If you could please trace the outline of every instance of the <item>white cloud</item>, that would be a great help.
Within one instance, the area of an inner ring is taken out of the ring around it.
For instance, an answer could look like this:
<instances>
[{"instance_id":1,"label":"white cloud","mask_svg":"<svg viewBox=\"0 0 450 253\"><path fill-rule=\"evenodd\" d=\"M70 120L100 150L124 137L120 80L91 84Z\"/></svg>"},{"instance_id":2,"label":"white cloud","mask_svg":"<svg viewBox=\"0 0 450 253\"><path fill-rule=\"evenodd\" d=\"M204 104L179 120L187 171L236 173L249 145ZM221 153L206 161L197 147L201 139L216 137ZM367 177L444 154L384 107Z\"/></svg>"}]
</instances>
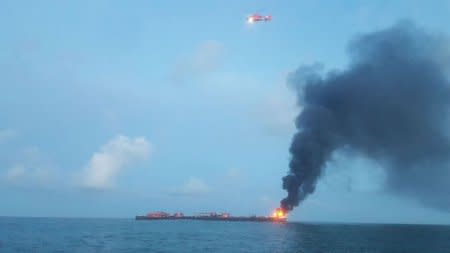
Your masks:
<instances>
[{"instance_id":1,"label":"white cloud","mask_svg":"<svg viewBox=\"0 0 450 253\"><path fill-rule=\"evenodd\" d=\"M5 142L17 136L17 132L15 130L9 129L0 129L0 143Z\"/></svg>"},{"instance_id":2,"label":"white cloud","mask_svg":"<svg viewBox=\"0 0 450 253\"><path fill-rule=\"evenodd\" d=\"M56 179L60 179L58 173L57 167L51 159L36 146L27 146L18 151L14 152L11 156L17 158L12 164L7 170L2 173L1 178L5 183L14 185L19 187L34 188L45 188L54 187L56 183L60 183Z\"/></svg>"},{"instance_id":3,"label":"white cloud","mask_svg":"<svg viewBox=\"0 0 450 253\"><path fill-rule=\"evenodd\" d=\"M294 92L292 92L284 85L282 86L275 86L270 93L263 97L257 105L256 114L262 123L266 132L272 135L292 135L295 131L295 119L301 110L296 103L296 98Z\"/></svg>"},{"instance_id":4,"label":"white cloud","mask_svg":"<svg viewBox=\"0 0 450 253\"><path fill-rule=\"evenodd\" d=\"M22 162L24 163L18 163L7 170L4 177L7 183L12 184L17 186L30 187L46 188L54 186L53 184L56 178L56 174L55 170L47 165L41 164L32 164L27 161Z\"/></svg>"},{"instance_id":5,"label":"white cloud","mask_svg":"<svg viewBox=\"0 0 450 253\"><path fill-rule=\"evenodd\" d=\"M176 82L182 82L188 79L200 77L204 76L217 70L221 63L224 51L223 45L218 42L213 40L209 40L204 42L198 46L194 53L190 55L179 60L176 64L172 74L172 79Z\"/></svg>"},{"instance_id":6,"label":"white cloud","mask_svg":"<svg viewBox=\"0 0 450 253\"><path fill-rule=\"evenodd\" d=\"M228 178L229 178L233 180L240 180L244 178L244 174L242 170L235 168L230 168L227 172L226 174Z\"/></svg>"},{"instance_id":7,"label":"white cloud","mask_svg":"<svg viewBox=\"0 0 450 253\"><path fill-rule=\"evenodd\" d=\"M209 186L204 182L200 179L196 177L190 177L183 185L179 187L175 187L171 192L172 194L177 195L196 196L203 195L209 192L210 190Z\"/></svg>"},{"instance_id":8,"label":"white cloud","mask_svg":"<svg viewBox=\"0 0 450 253\"><path fill-rule=\"evenodd\" d=\"M144 137L140 137L132 139L126 136L119 135L101 147L100 151L94 153L86 167L84 169L82 179L82 185L87 188L102 190L112 188L114 185L117 177L123 169L138 162L148 159L151 151L151 145Z\"/></svg>"},{"instance_id":9,"label":"white cloud","mask_svg":"<svg viewBox=\"0 0 450 253\"><path fill-rule=\"evenodd\" d=\"M24 178L25 174L25 170L24 166L20 165L15 165L7 171L6 176L7 181L11 183L15 183Z\"/></svg>"}]
</instances>

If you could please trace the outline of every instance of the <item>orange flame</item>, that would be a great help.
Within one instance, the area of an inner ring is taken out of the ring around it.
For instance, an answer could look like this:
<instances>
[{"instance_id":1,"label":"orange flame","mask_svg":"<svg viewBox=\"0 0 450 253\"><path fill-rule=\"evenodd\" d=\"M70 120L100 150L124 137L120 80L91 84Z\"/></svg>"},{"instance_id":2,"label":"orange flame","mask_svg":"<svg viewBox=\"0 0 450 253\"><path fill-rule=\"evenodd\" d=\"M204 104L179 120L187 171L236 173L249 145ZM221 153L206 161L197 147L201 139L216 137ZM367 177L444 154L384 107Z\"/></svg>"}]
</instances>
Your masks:
<instances>
[{"instance_id":1,"label":"orange flame","mask_svg":"<svg viewBox=\"0 0 450 253\"><path fill-rule=\"evenodd\" d=\"M273 218L281 219L285 219L287 215L284 211L283 209L279 208L277 208L272 215Z\"/></svg>"}]
</instances>

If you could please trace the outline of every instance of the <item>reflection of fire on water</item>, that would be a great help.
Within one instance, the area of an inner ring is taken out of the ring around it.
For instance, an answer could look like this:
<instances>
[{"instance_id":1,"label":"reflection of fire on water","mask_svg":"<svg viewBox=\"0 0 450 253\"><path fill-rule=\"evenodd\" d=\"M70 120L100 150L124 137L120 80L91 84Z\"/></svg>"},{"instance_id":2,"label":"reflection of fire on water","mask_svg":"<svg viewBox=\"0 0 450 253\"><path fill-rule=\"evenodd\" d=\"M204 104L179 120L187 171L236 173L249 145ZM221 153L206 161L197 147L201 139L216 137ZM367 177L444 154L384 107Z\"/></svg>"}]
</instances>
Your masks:
<instances>
[{"instance_id":1,"label":"reflection of fire on water","mask_svg":"<svg viewBox=\"0 0 450 253\"><path fill-rule=\"evenodd\" d=\"M287 214L286 214L282 208L277 208L272 215L273 218L282 219L286 219Z\"/></svg>"}]
</instances>

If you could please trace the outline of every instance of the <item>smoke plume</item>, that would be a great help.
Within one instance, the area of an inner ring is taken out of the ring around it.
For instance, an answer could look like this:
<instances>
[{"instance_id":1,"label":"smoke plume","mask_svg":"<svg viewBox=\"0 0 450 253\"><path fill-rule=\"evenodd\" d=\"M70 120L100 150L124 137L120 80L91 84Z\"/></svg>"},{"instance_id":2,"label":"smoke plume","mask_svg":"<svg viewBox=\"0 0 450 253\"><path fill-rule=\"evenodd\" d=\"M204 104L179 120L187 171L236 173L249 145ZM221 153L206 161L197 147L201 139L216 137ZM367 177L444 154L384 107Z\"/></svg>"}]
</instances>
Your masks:
<instances>
[{"instance_id":1,"label":"smoke plume","mask_svg":"<svg viewBox=\"0 0 450 253\"><path fill-rule=\"evenodd\" d=\"M290 149L291 157L289 174L283 178L283 187L288 193L287 197L281 201L281 206L289 212L314 191L317 182L332 153L338 149L346 148L358 155L365 155L380 162L386 170L388 191L414 197L423 203L450 211L450 146L448 117L450 104L449 59L448 41L444 36L427 32L408 21L403 21L387 29L359 36L350 42L348 50L350 58L349 67L342 71L331 71L323 76L321 64L301 67L291 74L288 81L297 91L299 104L303 109L296 119L297 132L293 138Z\"/></svg>"}]
</instances>

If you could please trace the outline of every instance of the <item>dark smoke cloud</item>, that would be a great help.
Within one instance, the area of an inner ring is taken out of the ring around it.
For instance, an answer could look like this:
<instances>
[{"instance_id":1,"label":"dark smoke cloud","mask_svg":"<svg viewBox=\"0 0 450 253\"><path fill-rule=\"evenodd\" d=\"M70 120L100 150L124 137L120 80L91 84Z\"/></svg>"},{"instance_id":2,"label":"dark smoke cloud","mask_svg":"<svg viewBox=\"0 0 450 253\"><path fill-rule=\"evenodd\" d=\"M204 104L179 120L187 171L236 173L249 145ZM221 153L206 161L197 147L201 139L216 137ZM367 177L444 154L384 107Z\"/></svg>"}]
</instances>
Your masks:
<instances>
[{"instance_id":1,"label":"dark smoke cloud","mask_svg":"<svg viewBox=\"0 0 450 253\"><path fill-rule=\"evenodd\" d=\"M283 188L288 191L288 196L280 202L285 210L291 210L312 193L331 154L338 149L345 148L351 150L356 154L365 155L380 162L387 171L387 188L393 192L415 197L423 203L450 210L450 144L448 119L450 100L450 85L448 77L448 41L445 37L424 31L410 22L404 20L390 28L357 37L349 45L350 64L346 70L330 72L323 76L321 64L300 68L289 77L289 83L295 87L298 93L298 103L303 109L295 121L298 131L293 138L290 150L292 157L290 163L290 172L283 180Z\"/></svg>"}]
</instances>

